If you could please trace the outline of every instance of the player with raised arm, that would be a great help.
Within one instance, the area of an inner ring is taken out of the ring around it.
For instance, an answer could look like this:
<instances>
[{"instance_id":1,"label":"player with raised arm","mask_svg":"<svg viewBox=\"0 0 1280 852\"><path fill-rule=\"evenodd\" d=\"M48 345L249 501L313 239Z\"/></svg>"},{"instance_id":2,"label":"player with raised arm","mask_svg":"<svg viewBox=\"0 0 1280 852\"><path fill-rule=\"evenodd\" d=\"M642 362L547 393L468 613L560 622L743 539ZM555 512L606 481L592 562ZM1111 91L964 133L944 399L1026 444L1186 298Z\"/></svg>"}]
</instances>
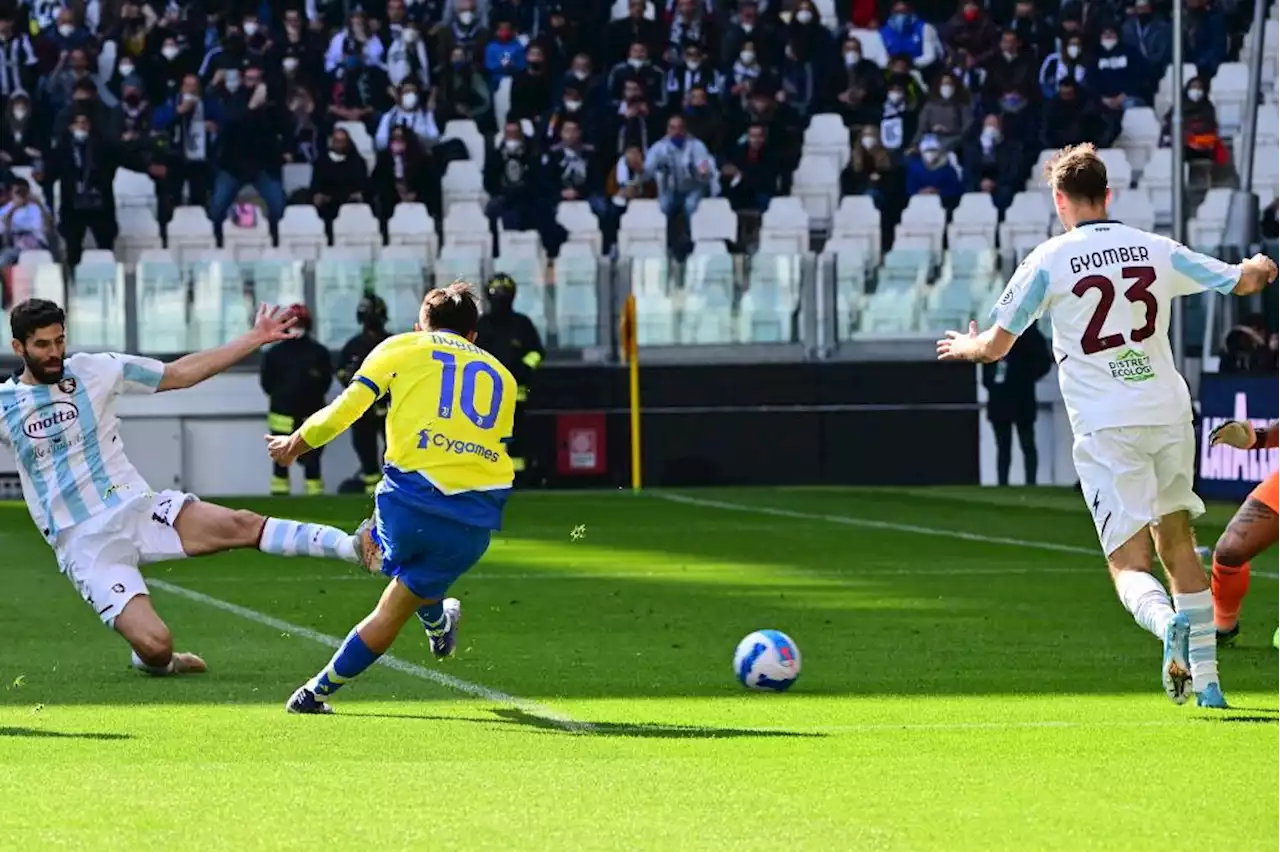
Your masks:
<instances>
[{"instance_id":1,"label":"player with raised arm","mask_svg":"<svg viewBox=\"0 0 1280 852\"><path fill-rule=\"evenodd\" d=\"M1145 232L1108 218L1110 196L1106 168L1091 144L1065 148L1046 165L1045 172L1065 233L1040 244L1018 267L992 311L993 326L981 334L975 322L966 333L950 331L937 344L938 359L989 362L1004 358L1020 335L1043 314L1050 315L1061 390L1074 436L1073 459L1119 598L1139 624L1164 641L1162 678L1167 694L1178 705L1189 700L1189 685L1201 707L1226 707L1217 672L1212 597L1195 549L1191 519L1203 513L1204 505L1193 491L1195 440L1189 391L1176 366L1168 335L1172 299L1206 290L1244 295L1260 292L1276 275L1276 265L1262 254L1234 266L1195 252L1167 238ZM1173 589L1173 600L1152 573L1151 538Z\"/></svg>"},{"instance_id":2,"label":"player with raised arm","mask_svg":"<svg viewBox=\"0 0 1280 852\"><path fill-rule=\"evenodd\" d=\"M128 460L121 439L115 399L122 394L148 394L191 387L227 369L267 343L287 338L293 318L263 305L251 331L228 344L167 363L133 355L77 353L66 358L65 312L51 301L32 299L16 305L11 314L12 349L25 362L23 371L0 384L0 443L13 449L17 462L22 492L34 522L55 553L59 567L106 625L113 628L131 645L133 667L157 675L205 672L205 662L192 653L174 653L171 633L154 609L138 565L249 547L280 555L329 557L361 562L358 538L335 528L272 518L202 502L192 495L171 489L155 493Z\"/></svg>"},{"instance_id":3,"label":"player with raised arm","mask_svg":"<svg viewBox=\"0 0 1280 852\"><path fill-rule=\"evenodd\" d=\"M1249 589L1250 561L1277 542L1280 513L1280 472L1273 471L1253 491L1236 513L1213 549L1211 584L1218 644L1227 645L1234 643L1239 634L1239 615L1241 604ZM1227 421L1209 435L1212 445L1227 445L1243 451L1277 447L1277 423L1266 429L1255 429L1250 424L1238 421ZM1280 644L1279 630L1272 644Z\"/></svg>"},{"instance_id":4,"label":"player with raised arm","mask_svg":"<svg viewBox=\"0 0 1280 852\"><path fill-rule=\"evenodd\" d=\"M324 699L373 664L388 649L405 623L416 613L427 632L432 652L443 659L454 651L461 612L459 600L444 597L451 584L478 561L488 548L492 531L500 528L503 508L515 476L508 452L518 387L512 375L494 356L474 345L479 310L472 290L460 280L445 289L429 291L424 300L414 332L391 337L372 350L342 395L289 436L267 437L269 453L279 464L289 464L303 453L332 441L389 392L392 404L387 418L384 475L375 492L375 516L358 530L367 553L366 566L391 578L374 610L350 632L337 652L321 671L293 693L286 706L291 713L332 713Z\"/></svg>"}]
</instances>

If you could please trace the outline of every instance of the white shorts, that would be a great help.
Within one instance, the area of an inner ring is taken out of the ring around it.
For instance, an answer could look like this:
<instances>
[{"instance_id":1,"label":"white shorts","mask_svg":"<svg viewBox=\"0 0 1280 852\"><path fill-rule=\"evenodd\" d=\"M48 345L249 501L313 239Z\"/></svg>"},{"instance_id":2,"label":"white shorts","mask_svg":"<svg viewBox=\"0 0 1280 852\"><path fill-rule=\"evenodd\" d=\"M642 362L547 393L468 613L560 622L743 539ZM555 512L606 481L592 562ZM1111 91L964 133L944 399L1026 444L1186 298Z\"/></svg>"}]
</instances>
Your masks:
<instances>
[{"instance_id":1,"label":"white shorts","mask_svg":"<svg viewBox=\"0 0 1280 852\"><path fill-rule=\"evenodd\" d=\"M142 495L98 514L58 535L53 547L60 569L74 584L81 595L108 627L113 626L115 619L134 596L149 594L138 566L153 562L185 558L180 538L173 525L182 507L199 498L183 492L168 490L155 494Z\"/></svg>"},{"instance_id":2,"label":"white shorts","mask_svg":"<svg viewBox=\"0 0 1280 852\"><path fill-rule=\"evenodd\" d=\"M1104 553L1109 556L1132 537L1164 516L1186 510L1195 518L1204 513L1204 504L1193 491L1196 444L1193 425L1187 423L1178 425L1125 427L1104 429L1076 438L1073 447L1073 458L1085 500L1090 509Z\"/></svg>"}]
</instances>

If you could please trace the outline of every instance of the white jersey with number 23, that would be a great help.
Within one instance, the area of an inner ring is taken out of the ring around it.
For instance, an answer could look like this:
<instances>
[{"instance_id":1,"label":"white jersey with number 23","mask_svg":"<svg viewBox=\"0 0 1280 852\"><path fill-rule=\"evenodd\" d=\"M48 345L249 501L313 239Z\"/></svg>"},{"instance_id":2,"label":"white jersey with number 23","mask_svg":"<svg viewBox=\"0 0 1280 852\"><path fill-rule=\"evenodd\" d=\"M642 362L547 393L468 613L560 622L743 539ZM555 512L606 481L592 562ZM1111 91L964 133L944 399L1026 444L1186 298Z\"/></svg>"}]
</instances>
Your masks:
<instances>
[{"instance_id":1,"label":"white jersey with number 23","mask_svg":"<svg viewBox=\"0 0 1280 852\"><path fill-rule=\"evenodd\" d=\"M990 315L994 323L1018 336L1045 313L1051 318L1054 356L1059 366L1060 386L1074 435L1081 436L1106 428L1189 424L1193 418L1188 387L1176 368L1168 335L1173 298L1205 291L1231 292L1240 278L1239 268L1198 253L1170 239L1110 220L1085 222L1037 247L1017 269Z\"/></svg>"}]
</instances>

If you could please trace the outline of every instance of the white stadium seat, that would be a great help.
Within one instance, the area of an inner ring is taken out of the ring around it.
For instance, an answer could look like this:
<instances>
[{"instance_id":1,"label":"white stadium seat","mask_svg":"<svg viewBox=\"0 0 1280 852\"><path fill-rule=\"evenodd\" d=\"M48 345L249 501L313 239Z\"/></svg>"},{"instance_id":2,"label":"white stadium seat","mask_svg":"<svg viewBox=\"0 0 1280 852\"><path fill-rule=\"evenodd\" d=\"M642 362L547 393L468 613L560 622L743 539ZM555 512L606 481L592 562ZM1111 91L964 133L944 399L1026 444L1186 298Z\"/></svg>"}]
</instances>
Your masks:
<instances>
[{"instance_id":1,"label":"white stadium seat","mask_svg":"<svg viewBox=\"0 0 1280 852\"><path fill-rule=\"evenodd\" d=\"M804 253L808 251L810 226L808 213L799 198L792 196L777 196L771 199L769 206L762 216L759 240L759 251L766 252Z\"/></svg>"},{"instance_id":2,"label":"white stadium seat","mask_svg":"<svg viewBox=\"0 0 1280 852\"><path fill-rule=\"evenodd\" d=\"M588 245L593 255L601 254L603 242L598 220L588 202L579 200L559 201L556 212L556 220L566 231L568 235L566 246L577 243Z\"/></svg>"},{"instance_id":3,"label":"white stadium seat","mask_svg":"<svg viewBox=\"0 0 1280 852\"><path fill-rule=\"evenodd\" d=\"M412 248L420 252L425 263L431 264L438 251L436 226L425 205L419 202L402 202L397 204L387 224L388 246L403 246Z\"/></svg>"},{"instance_id":4,"label":"white stadium seat","mask_svg":"<svg viewBox=\"0 0 1280 852\"><path fill-rule=\"evenodd\" d=\"M701 201L691 220L691 234L695 244L716 241L723 243L735 243L738 237L738 218L726 198L706 198Z\"/></svg>"},{"instance_id":5,"label":"white stadium seat","mask_svg":"<svg viewBox=\"0 0 1280 852\"><path fill-rule=\"evenodd\" d=\"M634 254L638 246L645 245L665 253L667 220L661 211L656 200L648 199L634 199L629 203L626 211L621 218L618 236L618 253L622 258Z\"/></svg>"},{"instance_id":6,"label":"white stadium seat","mask_svg":"<svg viewBox=\"0 0 1280 852\"><path fill-rule=\"evenodd\" d=\"M216 245L213 230L213 226L205 209L197 206L180 206L175 209L172 218L167 226L167 246L179 265L183 264L185 255Z\"/></svg>"},{"instance_id":7,"label":"white stadium seat","mask_svg":"<svg viewBox=\"0 0 1280 852\"><path fill-rule=\"evenodd\" d=\"M457 139L466 146L471 161L482 167L485 160L485 142L475 122L470 120L451 120L446 124L441 137L442 141Z\"/></svg>"},{"instance_id":8,"label":"white stadium seat","mask_svg":"<svg viewBox=\"0 0 1280 852\"><path fill-rule=\"evenodd\" d=\"M851 195L842 197L833 217L831 233L831 240L851 240L859 243L873 263L878 263L881 255L881 214L870 197L865 195Z\"/></svg>"},{"instance_id":9,"label":"white stadium seat","mask_svg":"<svg viewBox=\"0 0 1280 852\"><path fill-rule=\"evenodd\" d=\"M816 230L829 231L834 213L840 197L840 170L830 157L803 155L792 177L792 196L801 199L809 218L810 227Z\"/></svg>"},{"instance_id":10,"label":"white stadium seat","mask_svg":"<svg viewBox=\"0 0 1280 852\"><path fill-rule=\"evenodd\" d=\"M334 245L358 249L364 252L366 258L371 261L376 257L382 246L382 239L380 225L370 206L364 203L346 203L341 205L333 226Z\"/></svg>"},{"instance_id":11,"label":"white stadium seat","mask_svg":"<svg viewBox=\"0 0 1280 852\"><path fill-rule=\"evenodd\" d=\"M303 261L314 261L319 258L322 248L328 244L323 222L314 206L309 204L287 206L278 227L280 249L286 250L290 257Z\"/></svg>"},{"instance_id":12,"label":"white stadium seat","mask_svg":"<svg viewBox=\"0 0 1280 852\"><path fill-rule=\"evenodd\" d=\"M490 257L492 250L492 238L489 221L480 205L476 201L455 203L446 211L443 224L445 248L469 247L483 257Z\"/></svg>"},{"instance_id":13,"label":"white stadium seat","mask_svg":"<svg viewBox=\"0 0 1280 852\"><path fill-rule=\"evenodd\" d=\"M160 226L154 214L149 208L139 207L118 209L117 214L117 222L119 231L114 247L118 261L133 266L144 251L164 248Z\"/></svg>"},{"instance_id":14,"label":"white stadium seat","mask_svg":"<svg viewBox=\"0 0 1280 852\"><path fill-rule=\"evenodd\" d=\"M484 206L487 201L480 165L470 160L456 160L448 164L441 184L444 208L446 212L453 203L474 202Z\"/></svg>"}]
</instances>

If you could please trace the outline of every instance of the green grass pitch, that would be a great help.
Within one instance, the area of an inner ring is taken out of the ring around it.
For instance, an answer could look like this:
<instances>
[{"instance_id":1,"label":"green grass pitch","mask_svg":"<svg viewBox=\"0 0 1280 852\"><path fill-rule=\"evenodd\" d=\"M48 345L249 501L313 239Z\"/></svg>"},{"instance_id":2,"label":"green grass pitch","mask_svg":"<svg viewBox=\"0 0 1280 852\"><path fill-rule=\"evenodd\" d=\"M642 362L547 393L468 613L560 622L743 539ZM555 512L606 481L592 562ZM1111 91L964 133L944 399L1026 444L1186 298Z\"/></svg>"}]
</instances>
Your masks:
<instances>
[{"instance_id":1,"label":"green grass pitch","mask_svg":"<svg viewBox=\"0 0 1280 852\"><path fill-rule=\"evenodd\" d=\"M1159 684L1159 643L1136 626L1115 598L1079 496L1052 490L759 489L688 491L677 494L533 493L515 495L488 556L455 587L466 614L456 659L437 664L415 624L393 648L399 667L375 667L336 696L334 717L290 717L282 702L329 658L323 637L340 637L371 608L382 585L337 563L241 553L149 567L156 603L183 649L203 653L212 670L204 677L153 679L129 670L126 646L101 626L56 567L21 505L0 504L0 848L601 850L1166 850L1176 846L1277 849L1277 592L1275 552L1258 560L1240 646L1220 654L1225 691L1235 710L1217 713L1170 705ZM740 637L761 626L788 631L804 654L804 675L788 695L746 693L731 675L731 654ZM368 509L365 501L321 498L239 503L256 510L353 527ZM1233 509L1215 505L1199 530L1211 544Z\"/></svg>"}]
</instances>

